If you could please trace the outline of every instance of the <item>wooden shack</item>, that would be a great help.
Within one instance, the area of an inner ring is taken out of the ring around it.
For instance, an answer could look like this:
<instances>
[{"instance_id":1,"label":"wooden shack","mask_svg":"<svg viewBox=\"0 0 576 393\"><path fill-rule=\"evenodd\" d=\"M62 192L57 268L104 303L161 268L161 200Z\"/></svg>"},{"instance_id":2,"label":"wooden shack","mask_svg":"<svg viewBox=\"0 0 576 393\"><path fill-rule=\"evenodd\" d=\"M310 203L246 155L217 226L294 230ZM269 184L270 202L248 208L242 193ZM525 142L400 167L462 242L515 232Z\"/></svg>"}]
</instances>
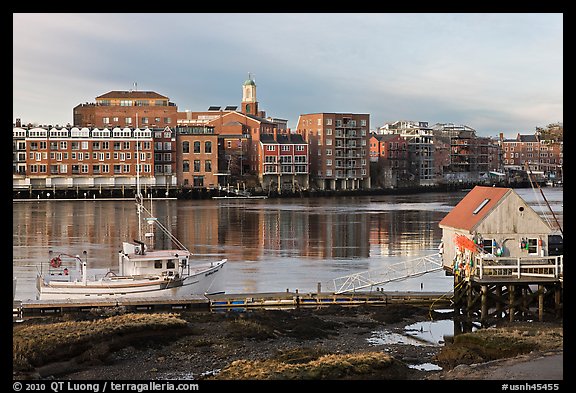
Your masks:
<instances>
[{"instance_id":1,"label":"wooden shack","mask_svg":"<svg viewBox=\"0 0 576 393\"><path fill-rule=\"evenodd\" d=\"M477 246L479 251L499 257L541 257L549 255L548 249L549 239L555 232L540 215L536 212L511 188L476 186L438 223L443 232L442 239L443 265L447 272L453 272L455 260L459 251L457 242L461 236L465 236Z\"/></svg>"},{"instance_id":2,"label":"wooden shack","mask_svg":"<svg viewBox=\"0 0 576 393\"><path fill-rule=\"evenodd\" d=\"M543 320L546 311L551 311L555 317L561 317L563 305L562 299L563 279L563 255L558 250L558 233L511 188L476 186L438 223L443 231L441 247L443 267L447 274L454 276L454 294L452 300L457 310L469 318L479 317L484 322L491 318L507 318L511 321L521 319L527 320L535 318Z\"/></svg>"}]
</instances>

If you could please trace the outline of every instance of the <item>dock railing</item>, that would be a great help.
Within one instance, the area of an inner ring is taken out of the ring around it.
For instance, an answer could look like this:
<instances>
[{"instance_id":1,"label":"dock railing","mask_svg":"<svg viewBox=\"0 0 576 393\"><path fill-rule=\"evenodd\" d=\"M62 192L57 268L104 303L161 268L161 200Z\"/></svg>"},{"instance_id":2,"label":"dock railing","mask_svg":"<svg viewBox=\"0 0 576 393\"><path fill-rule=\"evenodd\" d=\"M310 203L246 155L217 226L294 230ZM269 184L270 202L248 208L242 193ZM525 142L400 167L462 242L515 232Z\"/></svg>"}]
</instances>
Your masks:
<instances>
[{"instance_id":1,"label":"dock railing","mask_svg":"<svg viewBox=\"0 0 576 393\"><path fill-rule=\"evenodd\" d=\"M358 290L412 277L435 271L442 270L442 259L439 253L429 255L392 264L379 269L375 269L356 273L334 279L335 294L342 294L348 292L354 292Z\"/></svg>"},{"instance_id":2,"label":"dock railing","mask_svg":"<svg viewBox=\"0 0 576 393\"><path fill-rule=\"evenodd\" d=\"M503 257L499 257L483 254L485 255L477 255L475 259L475 275L481 279L486 278L486 276L493 277L514 277L519 279L522 277L537 277L559 279L561 282L563 278L563 255L553 256Z\"/></svg>"}]
</instances>

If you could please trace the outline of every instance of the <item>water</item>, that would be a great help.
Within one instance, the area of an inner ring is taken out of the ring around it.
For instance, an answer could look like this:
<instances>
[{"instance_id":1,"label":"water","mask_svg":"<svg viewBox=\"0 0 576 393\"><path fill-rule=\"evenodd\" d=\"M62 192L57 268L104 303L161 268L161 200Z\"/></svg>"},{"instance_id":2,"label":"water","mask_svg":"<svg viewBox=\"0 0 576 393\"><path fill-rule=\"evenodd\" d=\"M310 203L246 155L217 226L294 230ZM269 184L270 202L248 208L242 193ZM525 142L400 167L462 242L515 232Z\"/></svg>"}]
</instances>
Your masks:
<instances>
[{"instance_id":1,"label":"water","mask_svg":"<svg viewBox=\"0 0 576 393\"><path fill-rule=\"evenodd\" d=\"M333 280L341 276L378 268L402 261L436 253L442 235L438 222L466 195L465 191L447 193L430 193L410 195L240 200L155 200L152 206L153 212L199 260L207 261L227 258L227 293L272 292L297 289L301 292L315 292L319 282L323 291L334 290ZM89 267L117 270L117 254L123 241L137 238L135 206L132 200L78 200L74 201L34 201L13 203L13 269L17 278L16 299L35 299L35 273L46 268L50 250L82 255L87 250ZM452 288L452 279L441 271L384 285L384 291L422 291L449 292ZM552 220L540 195L531 189L516 189L518 193L540 213ZM544 192L557 217L562 218L563 200L562 188L546 188ZM158 237L157 244L169 247L167 238Z\"/></svg>"}]
</instances>

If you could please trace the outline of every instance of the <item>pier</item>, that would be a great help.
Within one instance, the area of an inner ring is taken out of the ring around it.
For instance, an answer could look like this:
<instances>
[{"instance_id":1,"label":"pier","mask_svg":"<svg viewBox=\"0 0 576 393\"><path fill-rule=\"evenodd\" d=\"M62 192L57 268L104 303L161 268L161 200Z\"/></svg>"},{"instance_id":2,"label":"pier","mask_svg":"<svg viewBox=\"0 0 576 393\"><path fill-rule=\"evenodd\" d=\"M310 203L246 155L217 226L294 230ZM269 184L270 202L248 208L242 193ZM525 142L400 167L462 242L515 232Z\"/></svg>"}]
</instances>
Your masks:
<instances>
[{"instance_id":1,"label":"pier","mask_svg":"<svg viewBox=\"0 0 576 393\"><path fill-rule=\"evenodd\" d=\"M395 303L449 307L452 298L443 293L433 292L358 292L350 294L320 293L312 292L308 293L288 292L252 293L205 295L198 295L185 298L172 297L144 298L108 298L84 300L17 300L13 302L13 320L21 319L34 316L45 316L76 312L88 312L93 310L111 308L121 308L127 311L136 312L181 310L188 309L218 310L233 309L295 307L313 307L333 305L351 306L365 304L375 304L386 305Z\"/></svg>"},{"instance_id":2,"label":"pier","mask_svg":"<svg viewBox=\"0 0 576 393\"><path fill-rule=\"evenodd\" d=\"M511 322L518 320L534 320L543 321L547 315L554 319L562 317L563 305L563 255L557 256L524 258L496 257L487 260L479 256L474 259L474 267L468 276L455 275L453 300L455 309L468 318L478 319L484 324L489 324L495 320L502 319L507 319Z\"/></svg>"}]
</instances>

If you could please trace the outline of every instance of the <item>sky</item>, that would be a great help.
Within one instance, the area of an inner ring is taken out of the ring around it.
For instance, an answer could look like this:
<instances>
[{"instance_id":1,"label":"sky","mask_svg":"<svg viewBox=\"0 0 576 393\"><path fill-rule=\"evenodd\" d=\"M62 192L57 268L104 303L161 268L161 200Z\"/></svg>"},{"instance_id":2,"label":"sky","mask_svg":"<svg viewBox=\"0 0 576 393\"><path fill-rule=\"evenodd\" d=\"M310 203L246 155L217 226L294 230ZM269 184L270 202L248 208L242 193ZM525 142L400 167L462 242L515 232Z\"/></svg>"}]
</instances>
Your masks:
<instances>
[{"instance_id":1,"label":"sky","mask_svg":"<svg viewBox=\"0 0 576 393\"><path fill-rule=\"evenodd\" d=\"M403 120L465 125L476 130L478 136L529 134L551 123L563 122L563 13L166 13L13 13L13 122L19 117L23 123L62 125L73 122L73 107L111 91L136 89L155 92L168 97L182 111L205 111L210 106L241 105L243 83L250 74L256 83L259 108L268 116L288 120L288 127L295 130L300 114L329 112L370 114L370 129L374 130L388 122Z\"/></svg>"}]
</instances>

